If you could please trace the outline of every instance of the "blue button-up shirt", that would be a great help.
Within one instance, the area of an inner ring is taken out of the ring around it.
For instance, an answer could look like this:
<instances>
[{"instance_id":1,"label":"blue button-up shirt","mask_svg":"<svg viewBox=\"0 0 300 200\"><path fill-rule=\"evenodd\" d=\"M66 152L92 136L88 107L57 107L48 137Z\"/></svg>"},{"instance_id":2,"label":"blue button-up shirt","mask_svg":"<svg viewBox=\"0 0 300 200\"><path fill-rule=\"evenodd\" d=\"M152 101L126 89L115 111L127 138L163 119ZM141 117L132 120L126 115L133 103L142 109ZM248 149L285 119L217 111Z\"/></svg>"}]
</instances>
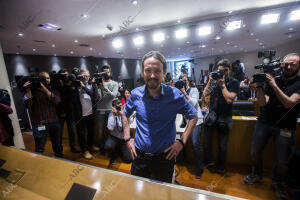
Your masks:
<instances>
[{"instance_id":1,"label":"blue button-up shirt","mask_svg":"<svg viewBox=\"0 0 300 200\"><path fill-rule=\"evenodd\" d=\"M197 114L196 110L188 102L180 91L176 88L161 84L161 91L159 95L154 98L149 95L145 85L144 85L133 90L129 99L127 102L123 112L126 117L130 117L135 110L136 112L136 123L137 125L135 137L135 146L140 150L149 153L161 153L175 142L176 130L175 121L177 113L183 114L188 120L195 118Z\"/></svg>"}]
</instances>

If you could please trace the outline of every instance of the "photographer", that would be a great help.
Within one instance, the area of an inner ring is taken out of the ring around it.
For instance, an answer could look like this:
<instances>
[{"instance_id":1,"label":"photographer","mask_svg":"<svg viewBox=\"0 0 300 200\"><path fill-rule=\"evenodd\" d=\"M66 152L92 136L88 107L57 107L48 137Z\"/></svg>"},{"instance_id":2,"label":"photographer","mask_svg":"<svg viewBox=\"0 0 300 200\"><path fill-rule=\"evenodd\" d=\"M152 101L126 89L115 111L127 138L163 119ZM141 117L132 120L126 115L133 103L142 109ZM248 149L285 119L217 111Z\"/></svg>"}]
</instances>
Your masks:
<instances>
[{"instance_id":1,"label":"photographer","mask_svg":"<svg viewBox=\"0 0 300 200\"><path fill-rule=\"evenodd\" d=\"M66 121L68 132L69 145L72 152L75 153L79 153L80 149L76 146L75 137L75 128L73 108L72 107L74 99L75 94L75 88L72 88L72 81L69 76L69 74L66 69L61 69L58 73L53 75L50 83L54 82L54 84L57 88L61 95L61 101L57 106L57 113L59 120L61 129L60 133L61 141L62 139L63 131L64 129L64 125L65 121Z\"/></svg>"},{"instance_id":2,"label":"photographer","mask_svg":"<svg viewBox=\"0 0 300 200\"><path fill-rule=\"evenodd\" d=\"M201 125L203 122L203 116L198 102L199 96L198 88L190 86L190 82L187 75L185 73L182 77L182 81L186 82L185 83L185 87L179 88L178 88L183 94L188 102L195 108L197 112L198 120L192 133L191 136L192 145L194 153L196 167L195 171L195 176L198 180L200 178L203 172L204 165L203 162L203 149L202 145L200 141L201 133Z\"/></svg>"},{"instance_id":3,"label":"photographer","mask_svg":"<svg viewBox=\"0 0 300 200\"><path fill-rule=\"evenodd\" d=\"M81 69L78 77L80 85L76 89L76 96L74 106L74 112L79 144L82 152L85 159L89 160L93 158L88 149L88 148L92 151L98 151L99 149L94 144L94 120L93 105L94 93L92 85L88 83L90 75L88 70ZM85 131L87 128L87 141Z\"/></svg>"},{"instance_id":4,"label":"photographer","mask_svg":"<svg viewBox=\"0 0 300 200\"><path fill-rule=\"evenodd\" d=\"M205 88L203 93L205 98L210 95L210 99L209 112L206 117L204 121L205 124L204 127L205 132L204 137L204 142L205 162L207 167L211 168L214 166L212 148L212 136L215 127L218 131L218 149L219 151L217 165L217 172L223 175L226 173L226 169L225 165L226 161L226 157L228 146L228 141L229 135L232 125L232 104L239 91L239 83L236 79L229 77L231 66L229 60L225 59L221 59L217 64L218 70L217 72L211 72L209 76L209 80Z\"/></svg>"},{"instance_id":5,"label":"photographer","mask_svg":"<svg viewBox=\"0 0 300 200\"><path fill-rule=\"evenodd\" d=\"M112 105L112 112L109 114L107 128L109 129L110 133L105 143L105 150L109 151L110 157L110 165L114 164L115 162L116 154L116 150L119 148L122 154L122 158L124 162L128 163L132 162L131 154L130 153L126 145L124 138L123 128L122 123L122 117L123 107L120 100L116 98L116 99L113 100Z\"/></svg>"},{"instance_id":6,"label":"photographer","mask_svg":"<svg viewBox=\"0 0 300 200\"><path fill-rule=\"evenodd\" d=\"M251 154L253 165L251 174L245 177L244 181L248 184L253 184L262 180L263 176L263 166L262 153L270 137L274 137L276 161L273 169L272 184L273 187L276 191L277 196L281 198L287 199L288 195L286 189L286 185L288 173L288 164L291 153L291 147L294 141L294 137L299 109L300 107L298 103L300 99L300 77L298 76L299 68L299 62L300 58L298 54L292 53L285 56L284 59L285 66L283 69L283 77L276 79L270 74L266 74L267 82L265 90L262 86L262 83L256 83L258 104L261 108L261 112L259 117L253 134L251 150Z\"/></svg>"},{"instance_id":7,"label":"photographer","mask_svg":"<svg viewBox=\"0 0 300 200\"><path fill-rule=\"evenodd\" d=\"M13 146L14 144L13 138L14 134L12 125L11 120L8 115L14 112L10 106L11 104L11 100L8 91L0 88L0 144L6 145L9 146Z\"/></svg>"},{"instance_id":8,"label":"photographer","mask_svg":"<svg viewBox=\"0 0 300 200\"><path fill-rule=\"evenodd\" d=\"M35 142L35 151L40 153L44 153L44 147L47 139L47 135L49 135L52 143L52 146L55 156L59 157L63 157L62 152L62 145L60 137L60 128L58 120L56 113L56 106L60 101L60 96L58 91L52 89L50 85L50 78L49 74L45 72L41 72L39 75L41 80L38 84L32 84L32 82L28 81L23 86L26 90L24 97L25 106L31 110L33 127L33 134Z\"/></svg>"},{"instance_id":9,"label":"photographer","mask_svg":"<svg viewBox=\"0 0 300 200\"><path fill-rule=\"evenodd\" d=\"M104 133L106 125L107 127L107 122L109 113L111 113L112 109L112 100L117 96L118 92L118 83L112 80L111 79L111 74L110 67L105 65L101 69L102 72L106 72L103 78L100 83L95 84L96 93L97 109L97 114L99 129L100 149L101 153L104 153L104 144L106 139L105 132Z\"/></svg>"}]
</instances>

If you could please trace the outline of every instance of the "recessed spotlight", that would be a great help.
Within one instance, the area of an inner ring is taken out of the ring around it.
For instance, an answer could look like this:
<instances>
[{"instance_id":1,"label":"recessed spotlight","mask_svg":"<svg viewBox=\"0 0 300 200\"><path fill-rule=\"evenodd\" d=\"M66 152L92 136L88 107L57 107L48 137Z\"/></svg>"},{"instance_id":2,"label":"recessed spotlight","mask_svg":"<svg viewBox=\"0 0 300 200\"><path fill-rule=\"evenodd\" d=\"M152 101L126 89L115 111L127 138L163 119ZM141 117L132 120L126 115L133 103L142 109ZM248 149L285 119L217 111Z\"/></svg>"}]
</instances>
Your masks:
<instances>
[{"instance_id":1,"label":"recessed spotlight","mask_svg":"<svg viewBox=\"0 0 300 200\"><path fill-rule=\"evenodd\" d=\"M98 55L102 55L101 51L100 53L99 51Z\"/></svg>"},{"instance_id":2,"label":"recessed spotlight","mask_svg":"<svg viewBox=\"0 0 300 200\"><path fill-rule=\"evenodd\" d=\"M235 45L233 46L236 48L239 46Z\"/></svg>"},{"instance_id":3,"label":"recessed spotlight","mask_svg":"<svg viewBox=\"0 0 300 200\"><path fill-rule=\"evenodd\" d=\"M230 14L234 11L228 11L229 15Z\"/></svg>"},{"instance_id":4,"label":"recessed spotlight","mask_svg":"<svg viewBox=\"0 0 300 200\"><path fill-rule=\"evenodd\" d=\"M257 42L260 40L257 38L254 40Z\"/></svg>"},{"instance_id":5,"label":"recessed spotlight","mask_svg":"<svg viewBox=\"0 0 300 200\"><path fill-rule=\"evenodd\" d=\"M73 54L75 52L71 51L70 50L70 54Z\"/></svg>"},{"instance_id":6,"label":"recessed spotlight","mask_svg":"<svg viewBox=\"0 0 300 200\"><path fill-rule=\"evenodd\" d=\"M187 31L188 33L187 29L180 29L176 31L175 32L175 36L177 39L181 39L187 37Z\"/></svg>"},{"instance_id":7,"label":"recessed spotlight","mask_svg":"<svg viewBox=\"0 0 300 200\"><path fill-rule=\"evenodd\" d=\"M177 23L181 23L181 20L177 20Z\"/></svg>"},{"instance_id":8,"label":"recessed spotlight","mask_svg":"<svg viewBox=\"0 0 300 200\"><path fill-rule=\"evenodd\" d=\"M102 34L102 38L105 38L105 34Z\"/></svg>"},{"instance_id":9,"label":"recessed spotlight","mask_svg":"<svg viewBox=\"0 0 300 200\"><path fill-rule=\"evenodd\" d=\"M176 49L180 50L182 48L179 47Z\"/></svg>"},{"instance_id":10,"label":"recessed spotlight","mask_svg":"<svg viewBox=\"0 0 300 200\"><path fill-rule=\"evenodd\" d=\"M136 0L131 0L131 2L133 5L137 5L138 1Z\"/></svg>"},{"instance_id":11,"label":"recessed spotlight","mask_svg":"<svg viewBox=\"0 0 300 200\"><path fill-rule=\"evenodd\" d=\"M262 46L263 50L265 47L266 46Z\"/></svg>"},{"instance_id":12,"label":"recessed spotlight","mask_svg":"<svg viewBox=\"0 0 300 200\"><path fill-rule=\"evenodd\" d=\"M228 45L230 45L230 42L225 43Z\"/></svg>"},{"instance_id":13,"label":"recessed spotlight","mask_svg":"<svg viewBox=\"0 0 300 200\"><path fill-rule=\"evenodd\" d=\"M255 35L253 34L255 33L250 33L251 36Z\"/></svg>"},{"instance_id":14,"label":"recessed spotlight","mask_svg":"<svg viewBox=\"0 0 300 200\"><path fill-rule=\"evenodd\" d=\"M62 28L56 25L50 23L46 23L44 24L39 24L38 26L41 28L45 30L54 31L58 30L62 30Z\"/></svg>"},{"instance_id":15,"label":"recessed spotlight","mask_svg":"<svg viewBox=\"0 0 300 200\"><path fill-rule=\"evenodd\" d=\"M78 40L74 40L75 43L78 43Z\"/></svg>"},{"instance_id":16,"label":"recessed spotlight","mask_svg":"<svg viewBox=\"0 0 300 200\"><path fill-rule=\"evenodd\" d=\"M211 26L202 26L204 27L200 27L198 30L198 34L199 36L203 36L211 34Z\"/></svg>"},{"instance_id":17,"label":"recessed spotlight","mask_svg":"<svg viewBox=\"0 0 300 200\"><path fill-rule=\"evenodd\" d=\"M53 49L55 46L55 44L52 44Z\"/></svg>"},{"instance_id":18,"label":"recessed spotlight","mask_svg":"<svg viewBox=\"0 0 300 200\"><path fill-rule=\"evenodd\" d=\"M23 37L25 35L22 33L18 33L18 36Z\"/></svg>"},{"instance_id":19,"label":"recessed spotlight","mask_svg":"<svg viewBox=\"0 0 300 200\"><path fill-rule=\"evenodd\" d=\"M292 35L290 34L289 33L288 38L292 38Z\"/></svg>"},{"instance_id":20,"label":"recessed spotlight","mask_svg":"<svg viewBox=\"0 0 300 200\"><path fill-rule=\"evenodd\" d=\"M92 49L94 48L89 48L90 51L94 50Z\"/></svg>"},{"instance_id":21,"label":"recessed spotlight","mask_svg":"<svg viewBox=\"0 0 300 200\"><path fill-rule=\"evenodd\" d=\"M165 40L165 36L164 33L160 32L159 33L155 33L153 36L153 41L156 42L161 42L161 41Z\"/></svg>"},{"instance_id":22,"label":"recessed spotlight","mask_svg":"<svg viewBox=\"0 0 300 200\"><path fill-rule=\"evenodd\" d=\"M139 28L136 28L136 31L139 31Z\"/></svg>"},{"instance_id":23,"label":"recessed spotlight","mask_svg":"<svg viewBox=\"0 0 300 200\"><path fill-rule=\"evenodd\" d=\"M116 39L112 42L112 46L115 48L120 48L124 45L123 44L122 40L118 39Z\"/></svg>"},{"instance_id":24,"label":"recessed spotlight","mask_svg":"<svg viewBox=\"0 0 300 200\"><path fill-rule=\"evenodd\" d=\"M289 28L289 31L293 31L294 29L293 28Z\"/></svg>"},{"instance_id":25,"label":"recessed spotlight","mask_svg":"<svg viewBox=\"0 0 300 200\"><path fill-rule=\"evenodd\" d=\"M188 41L185 43L189 44L191 42Z\"/></svg>"},{"instance_id":26,"label":"recessed spotlight","mask_svg":"<svg viewBox=\"0 0 300 200\"><path fill-rule=\"evenodd\" d=\"M205 48L207 46L205 45L201 45L201 48Z\"/></svg>"},{"instance_id":27,"label":"recessed spotlight","mask_svg":"<svg viewBox=\"0 0 300 200\"><path fill-rule=\"evenodd\" d=\"M258 44L261 46L264 44L261 42Z\"/></svg>"},{"instance_id":28,"label":"recessed spotlight","mask_svg":"<svg viewBox=\"0 0 300 200\"><path fill-rule=\"evenodd\" d=\"M19 52L16 52L17 55L19 55Z\"/></svg>"},{"instance_id":29,"label":"recessed spotlight","mask_svg":"<svg viewBox=\"0 0 300 200\"><path fill-rule=\"evenodd\" d=\"M88 15L86 14L81 14L81 17L85 19L89 18L88 17Z\"/></svg>"},{"instance_id":30,"label":"recessed spotlight","mask_svg":"<svg viewBox=\"0 0 300 200\"><path fill-rule=\"evenodd\" d=\"M162 44L159 46L164 47L164 45Z\"/></svg>"},{"instance_id":31,"label":"recessed spotlight","mask_svg":"<svg viewBox=\"0 0 300 200\"><path fill-rule=\"evenodd\" d=\"M222 38L219 36L218 36L214 39L219 40Z\"/></svg>"},{"instance_id":32,"label":"recessed spotlight","mask_svg":"<svg viewBox=\"0 0 300 200\"><path fill-rule=\"evenodd\" d=\"M56 56L56 54L53 55Z\"/></svg>"},{"instance_id":33,"label":"recessed spotlight","mask_svg":"<svg viewBox=\"0 0 300 200\"><path fill-rule=\"evenodd\" d=\"M139 46L143 44L144 44L144 37L143 36L139 36L133 39L133 43L137 46Z\"/></svg>"},{"instance_id":34,"label":"recessed spotlight","mask_svg":"<svg viewBox=\"0 0 300 200\"><path fill-rule=\"evenodd\" d=\"M264 24L277 23L279 19L279 14L275 13L276 14L267 14L262 16L261 19L261 24Z\"/></svg>"},{"instance_id":35,"label":"recessed spotlight","mask_svg":"<svg viewBox=\"0 0 300 200\"><path fill-rule=\"evenodd\" d=\"M238 21L234 21L228 22L228 23L226 27L226 30L232 30L239 29L241 27L242 21L240 20L236 20Z\"/></svg>"},{"instance_id":36,"label":"recessed spotlight","mask_svg":"<svg viewBox=\"0 0 300 200\"><path fill-rule=\"evenodd\" d=\"M291 12L290 15L290 20L299 20L300 18L300 10L295 10Z\"/></svg>"},{"instance_id":37,"label":"recessed spotlight","mask_svg":"<svg viewBox=\"0 0 300 200\"><path fill-rule=\"evenodd\" d=\"M241 26L245 28L247 26L244 24Z\"/></svg>"},{"instance_id":38,"label":"recessed spotlight","mask_svg":"<svg viewBox=\"0 0 300 200\"><path fill-rule=\"evenodd\" d=\"M36 49L33 49L33 51L36 51Z\"/></svg>"}]
</instances>

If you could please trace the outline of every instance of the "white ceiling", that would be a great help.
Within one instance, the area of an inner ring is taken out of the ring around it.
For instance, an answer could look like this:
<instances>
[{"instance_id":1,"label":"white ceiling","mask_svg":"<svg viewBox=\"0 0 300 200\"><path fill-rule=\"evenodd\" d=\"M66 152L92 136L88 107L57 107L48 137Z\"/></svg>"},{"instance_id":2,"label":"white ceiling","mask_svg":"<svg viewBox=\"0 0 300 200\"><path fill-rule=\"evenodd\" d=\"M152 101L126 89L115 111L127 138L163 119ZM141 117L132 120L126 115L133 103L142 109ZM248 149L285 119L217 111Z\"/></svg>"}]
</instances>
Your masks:
<instances>
[{"instance_id":1,"label":"white ceiling","mask_svg":"<svg viewBox=\"0 0 300 200\"><path fill-rule=\"evenodd\" d=\"M11 53L66 56L87 56L121 58L139 58L149 50L158 50L164 53L168 60L175 59L194 58L238 52L255 51L263 47L270 48L300 38L300 21L288 21L288 14L293 10L300 9L300 2L293 0L253 0L249 1L239 0L139 0L137 5L131 4L130 0L0 0L0 42L5 53ZM260 25L260 17L263 13L280 13L280 21L276 24ZM240 18L246 26L234 31L224 31L224 23ZM213 31L211 35L204 37L197 36L196 29L202 25L213 25ZM167 36L164 42L158 44L152 43L152 34L158 30L163 31ZM37 25L44 23L50 23L62 26L62 31L47 31L40 29ZM174 39L174 31L181 27L186 27L189 31L188 37L181 40ZM145 37L145 44L139 48L135 47L132 40L137 34ZM124 44L122 49L118 50L112 47L112 41L115 37L123 40ZM112 32L106 28L108 24L113 27ZM79 44L88 44L90 47L80 47ZM86 19L82 17L83 13L89 15ZM215 40L215 36L220 36L221 40ZM19 31L23 33L23 37L18 36ZM127 28L121 31L120 26ZM205 48L198 47L206 44ZM80 41L75 44L74 39ZM131 22L126 24L128 18ZM70 54L71 50L75 53Z\"/></svg>"}]
</instances>

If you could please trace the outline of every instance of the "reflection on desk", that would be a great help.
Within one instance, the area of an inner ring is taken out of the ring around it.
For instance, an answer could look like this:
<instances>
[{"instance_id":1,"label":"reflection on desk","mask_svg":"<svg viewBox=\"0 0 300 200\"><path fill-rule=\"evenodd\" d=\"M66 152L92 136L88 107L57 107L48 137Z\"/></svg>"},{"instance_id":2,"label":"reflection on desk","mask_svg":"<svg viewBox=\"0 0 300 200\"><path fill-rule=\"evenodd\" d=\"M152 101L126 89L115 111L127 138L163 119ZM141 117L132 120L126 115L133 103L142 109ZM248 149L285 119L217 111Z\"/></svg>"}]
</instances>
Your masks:
<instances>
[{"instance_id":1,"label":"reflection on desk","mask_svg":"<svg viewBox=\"0 0 300 200\"><path fill-rule=\"evenodd\" d=\"M176 200L199 199L203 200L232 199L241 199L234 197L215 193L202 190L194 189L176 185L158 182L122 173L109 170L76 163L60 159L53 158L8 147L0 146L0 158L6 162L0 167L12 173L6 178L0 178L0 191L1 189L0 199L21 199L25 200L46 199L64 199L67 195L74 182L97 190L93 199L108 199L112 200L127 199L169 199ZM23 172L23 176L12 184L10 176L16 176L15 170Z\"/></svg>"}]
</instances>

